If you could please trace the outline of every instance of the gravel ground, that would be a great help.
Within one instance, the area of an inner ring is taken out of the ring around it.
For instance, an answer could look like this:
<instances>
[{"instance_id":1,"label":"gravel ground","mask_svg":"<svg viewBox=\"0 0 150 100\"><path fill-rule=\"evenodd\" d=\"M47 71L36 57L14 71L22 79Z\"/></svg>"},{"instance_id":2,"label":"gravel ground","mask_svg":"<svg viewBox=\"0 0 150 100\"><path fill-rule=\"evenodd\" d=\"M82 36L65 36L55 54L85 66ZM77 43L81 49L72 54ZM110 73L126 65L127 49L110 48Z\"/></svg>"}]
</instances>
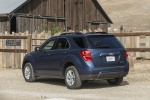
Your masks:
<instances>
[{"instance_id":1,"label":"gravel ground","mask_svg":"<svg viewBox=\"0 0 150 100\"><path fill-rule=\"evenodd\" d=\"M16 69L18 70L0 70L0 100L92 100L90 99L97 100L149 100L150 96L150 70L138 71L134 71L130 72L128 76L124 79L123 83L119 86L112 86L108 85L106 81L87 82L83 83L82 88L77 90L70 90L66 88L64 80L49 79L43 80L38 80L38 82L30 83L25 82L24 80L20 69Z\"/></svg>"}]
</instances>

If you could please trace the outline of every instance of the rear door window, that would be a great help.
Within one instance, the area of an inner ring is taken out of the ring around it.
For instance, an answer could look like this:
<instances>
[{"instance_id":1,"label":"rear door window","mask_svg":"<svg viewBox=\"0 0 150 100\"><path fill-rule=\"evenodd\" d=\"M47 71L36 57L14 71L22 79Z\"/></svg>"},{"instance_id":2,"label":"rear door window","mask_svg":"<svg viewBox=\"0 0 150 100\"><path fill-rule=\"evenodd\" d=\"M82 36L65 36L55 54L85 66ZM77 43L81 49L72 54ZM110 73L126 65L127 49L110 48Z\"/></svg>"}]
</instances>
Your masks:
<instances>
[{"instance_id":1,"label":"rear door window","mask_svg":"<svg viewBox=\"0 0 150 100\"><path fill-rule=\"evenodd\" d=\"M122 48L122 46L115 36L111 35L96 35L94 36L87 36L88 41L91 47L96 48Z\"/></svg>"},{"instance_id":2,"label":"rear door window","mask_svg":"<svg viewBox=\"0 0 150 100\"><path fill-rule=\"evenodd\" d=\"M55 49L69 49L69 47L70 47L68 42L66 38L59 38L61 39L57 39L59 40L57 41Z\"/></svg>"}]
</instances>

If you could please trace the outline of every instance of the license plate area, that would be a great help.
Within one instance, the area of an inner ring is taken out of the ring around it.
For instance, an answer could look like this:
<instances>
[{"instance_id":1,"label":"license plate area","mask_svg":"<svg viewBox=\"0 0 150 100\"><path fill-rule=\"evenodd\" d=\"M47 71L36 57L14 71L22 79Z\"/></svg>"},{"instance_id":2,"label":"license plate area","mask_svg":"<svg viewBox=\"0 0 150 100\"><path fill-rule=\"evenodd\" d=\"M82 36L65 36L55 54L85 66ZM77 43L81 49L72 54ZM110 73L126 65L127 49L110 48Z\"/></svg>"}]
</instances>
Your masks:
<instances>
[{"instance_id":1,"label":"license plate area","mask_svg":"<svg viewBox=\"0 0 150 100\"><path fill-rule=\"evenodd\" d=\"M115 56L106 56L106 61L109 62L114 62L115 60Z\"/></svg>"}]
</instances>

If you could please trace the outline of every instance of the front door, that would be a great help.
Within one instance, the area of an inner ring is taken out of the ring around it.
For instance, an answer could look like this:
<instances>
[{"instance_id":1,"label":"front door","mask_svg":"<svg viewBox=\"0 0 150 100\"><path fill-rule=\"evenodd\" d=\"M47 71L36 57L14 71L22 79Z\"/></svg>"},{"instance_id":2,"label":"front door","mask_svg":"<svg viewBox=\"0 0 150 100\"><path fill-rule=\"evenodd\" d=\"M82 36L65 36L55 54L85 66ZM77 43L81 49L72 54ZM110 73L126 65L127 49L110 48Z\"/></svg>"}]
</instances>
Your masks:
<instances>
[{"instance_id":1,"label":"front door","mask_svg":"<svg viewBox=\"0 0 150 100\"><path fill-rule=\"evenodd\" d=\"M54 75L55 73L55 69L53 69L53 59L52 55L56 54L55 53L55 46L57 39L52 39L48 41L45 43L45 44L37 54L37 68L36 69L38 74L47 75Z\"/></svg>"},{"instance_id":2,"label":"front door","mask_svg":"<svg viewBox=\"0 0 150 100\"><path fill-rule=\"evenodd\" d=\"M61 73L61 68L63 61L64 57L68 54L69 44L68 40L65 38L61 38L57 39L53 39L48 41L42 48L38 53L37 60L37 73L39 74L46 75L59 76Z\"/></svg>"}]
</instances>

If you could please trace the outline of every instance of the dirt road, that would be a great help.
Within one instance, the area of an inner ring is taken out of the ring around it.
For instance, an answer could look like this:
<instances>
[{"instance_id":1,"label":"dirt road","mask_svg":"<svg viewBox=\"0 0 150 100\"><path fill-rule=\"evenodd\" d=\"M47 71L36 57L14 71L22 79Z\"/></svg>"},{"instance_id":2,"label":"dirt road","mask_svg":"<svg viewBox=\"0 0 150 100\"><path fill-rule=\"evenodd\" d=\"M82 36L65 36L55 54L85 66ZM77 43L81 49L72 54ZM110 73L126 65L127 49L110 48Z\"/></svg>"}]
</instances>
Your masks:
<instances>
[{"instance_id":1,"label":"dirt road","mask_svg":"<svg viewBox=\"0 0 150 100\"><path fill-rule=\"evenodd\" d=\"M106 81L95 82L87 83L89 82L83 83L83 84L81 89L77 90L71 90L67 89L65 85L64 80L46 79L48 80L38 80L38 82L33 83L29 83L25 82L22 76L21 70L17 69L19 70L0 70L0 100L149 100L150 96L150 71L138 71L130 72L128 76L124 79L124 82L120 85L122 86L112 86L108 85Z\"/></svg>"}]
</instances>

